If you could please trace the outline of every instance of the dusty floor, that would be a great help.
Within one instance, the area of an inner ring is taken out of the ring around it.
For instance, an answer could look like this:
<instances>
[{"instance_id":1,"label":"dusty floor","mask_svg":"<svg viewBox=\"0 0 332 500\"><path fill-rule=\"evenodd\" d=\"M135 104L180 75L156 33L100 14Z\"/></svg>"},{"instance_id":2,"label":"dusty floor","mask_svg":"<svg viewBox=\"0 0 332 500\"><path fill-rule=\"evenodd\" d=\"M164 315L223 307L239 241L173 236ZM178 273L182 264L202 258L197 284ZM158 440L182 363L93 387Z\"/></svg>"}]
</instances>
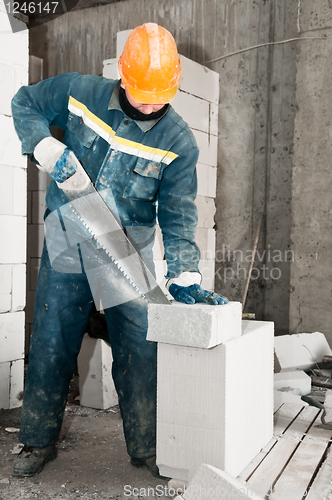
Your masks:
<instances>
[{"instance_id":1,"label":"dusty floor","mask_svg":"<svg viewBox=\"0 0 332 500\"><path fill-rule=\"evenodd\" d=\"M72 384L65 415L64 423L58 446L58 457L54 462L46 464L42 472L35 477L19 479L11 476L11 469L15 456L11 452L18 442L17 433L10 433L4 430L9 427L19 427L20 409L8 410L0 410L0 500L33 499L44 500L67 499L82 499L89 500L167 498L171 497L167 481L156 479L146 470L134 468L129 462L122 430L122 421L117 407L107 410L97 410L81 407L77 399L77 381L74 377Z\"/></svg>"}]
</instances>

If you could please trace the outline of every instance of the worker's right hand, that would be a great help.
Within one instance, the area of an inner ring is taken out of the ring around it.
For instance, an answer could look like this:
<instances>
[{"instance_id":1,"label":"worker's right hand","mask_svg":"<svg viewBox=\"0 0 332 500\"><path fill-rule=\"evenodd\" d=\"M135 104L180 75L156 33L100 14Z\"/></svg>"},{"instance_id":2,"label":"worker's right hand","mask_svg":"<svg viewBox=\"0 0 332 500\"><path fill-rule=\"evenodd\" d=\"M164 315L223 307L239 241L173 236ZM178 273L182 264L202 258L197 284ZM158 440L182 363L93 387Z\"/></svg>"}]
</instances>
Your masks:
<instances>
[{"instance_id":1,"label":"worker's right hand","mask_svg":"<svg viewBox=\"0 0 332 500\"><path fill-rule=\"evenodd\" d=\"M49 174L52 179L60 183L61 183L75 174L79 164L78 160L72 151L67 148L65 144L52 137L46 137L38 143L34 150L34 156L39 163L38 167Z\"/></svg>"},{"instance_id":2,"label":"worker's right hand","mask_svg":"<svg viewBox=\"0 0 332 500\"><path fill-rule=\"evenodd\" d=\"M85 173L83 168L79 161L71 150L66 147L63 143L52 137L46 137L36 145L34 152L34 155L39 164L40 169L49 173L50 177L57 182L58 187L65 191L81 191L87 189L90 184L90 180Z\"/></svg>"}]
</instances>

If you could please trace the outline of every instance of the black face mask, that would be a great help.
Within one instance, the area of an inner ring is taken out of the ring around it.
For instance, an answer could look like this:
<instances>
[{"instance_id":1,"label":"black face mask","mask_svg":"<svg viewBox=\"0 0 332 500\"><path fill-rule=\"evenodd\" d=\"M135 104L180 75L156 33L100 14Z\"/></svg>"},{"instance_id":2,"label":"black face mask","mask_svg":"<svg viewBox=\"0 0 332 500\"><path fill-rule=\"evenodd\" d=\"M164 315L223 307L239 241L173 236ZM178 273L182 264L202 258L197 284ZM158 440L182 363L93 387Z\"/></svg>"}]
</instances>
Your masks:
<instances>
[{"instance_id":1,"label":"black face mask","mask_svg":"<svg viewBox=\"0 0 332 500\"><path fill-rule=\"evenodd\" d=\"M119 92L119 99L120 105L125 114L129 117L134 120L139 120L144 121L157 119L163 116L167 111L169 107L169 104L165 104L161 109L155 112L149 114L145 114L141 112L132 106L129 102L126 96L125 91L121 86Z\"/></svg>"}]
</instances>

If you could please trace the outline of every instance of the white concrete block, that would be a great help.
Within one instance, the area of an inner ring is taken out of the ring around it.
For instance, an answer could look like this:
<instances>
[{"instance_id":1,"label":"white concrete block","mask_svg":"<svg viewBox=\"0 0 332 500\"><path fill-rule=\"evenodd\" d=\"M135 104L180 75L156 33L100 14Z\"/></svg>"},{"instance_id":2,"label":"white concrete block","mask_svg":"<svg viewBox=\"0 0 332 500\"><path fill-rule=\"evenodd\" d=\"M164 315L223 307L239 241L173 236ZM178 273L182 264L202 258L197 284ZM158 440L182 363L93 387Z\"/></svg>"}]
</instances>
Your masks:
<instances>
[{"instance_id":1,"label":"white concrete block","mask_svg":"<svg viewBox=\"0 0 332 500\"><path fill-rule=\"evenodd\" d=\"M213 103L210 103L210 124L209 133L212 135L218 136L218 112L219 108L217 104Z\"/></svg>"},{"instance_id":2,"label":"white concrete block","mask_svg":"<svg viewBox=\"0 0 332 500\"><path fill-rule=\"evenodd\" d=\"M129 30L124 30L117 33L117 42L116 59L118 59L122 53L124 47L126 42L129 35L132 30L131 29Z\"/></svg>"},{"instance_id":3,"label":"white concrete block","mask_svg":"<svg viewBox=\"0 0 332 500\"><path fill-rule=\"evenodd\" d=\"M0 123L1 141L3 146L0 149L0 165L8 165L15 166L23 168L27 168L27 158L21 154L21 144L15 131L12 118L4 115L0 115ZM0 41L1 39L1 33L0 35ZM1 47L1 40L0 45Z\"/></svg>"},{"instance_id":4,"label":"white concrete block","mask_svg":"<svg viewBox=\"0 0 332 500\"><path fill-rule=\"evenodd\" d=\"M12 305L11 307L12 311L21 311L25 308L26 302L26 264L17 264L12 266Z\"/></svg>"},{"instance_id":5,"label":"white concrete block","mask_svg":"<svg viewBox=\"0 0 332 500\"><path fill-rule=\"evenodd\" d=\"M228 500L263 500L262 497L258 496L250 487L236 479L228 473L210 465L202 464L196 472L189 485L182 496L183 500L200 500L204 499L217 500L223 499Z\"/></svg>"},{"instance_id":6,"label":"white concrete block","mask_svg":"<svg viewBox=\"0 0 332 500\"><path fill-rule=\"evenodd\" d=\"M0 343L1 347L0 356L0 363L2 363L24 358L24 327L25 315L23 311L19 312L11 313L5 313L0 315Z\"/></svg>"},{"instance_id":7,"label":"white concrete block","mask_svg":"<svg viewBox=\"0 0 332 500\"><path fill-rule=\"evenodd\" d=\"M274 389L285 392L289 392L300 396L309 394L311 391L311 378L303 371L297 370L294 371L275 373L274 378Z\"/></svg>"},{"instance_id":8,"label":"white concrete block","mask_svg":"<svg viewBox=\"0 0 332 500\"><path fill-rule=\"evenodd\" d=\"M180 57L182 68L182 76L180 85L180 89L208 101L218 104L219 98L219 74L189 59L182 55Z\"/></svg>"},{"instance_id":9,"label":"white concrete block","mask_svg":"<svg viewBox=\"0 0 332 500\"><path fill-rule=\"evenodd\" d=\"M164 260L165 256L164 253L164 249L161 230L159 225L157 225L156 228L155 236L155 240L153 248L153 258L155 261L160 260Z\"/></svg>"},{"instance_id":10,"label":"white concrete block","mask_svg":"<svg viewBox=\"0 0 332 500\"><path fill-rule=\"evenodd\" d=\"M20 407L22 404L22 394L24 382L24 359L20 359L12 362L10 369L10 387L9 398L10 400L9 405L10 409Z\"/></svg>"},{"instance_id":11,"label":"white concrete block","mask_svg":"<svg viewBox=\"0 0 332 500\"><path fill-rule=\"evenodd\" d=\"M157 462L162 475L185 481L191 480L195 472L202 463L207 463L219 468L236 477L271 439L273 430L273 322L242 321L242 335L211 349L203 349L159 343L158 348L157 446Z\"/></svg>"},{"instance_id":12,"label":"white concrete block","mask_svg":"<svg viewBox=\"0 0 332 500\"><path fill-rule=\"evenodd\" d=\"M19 263L25 263L26 259L26 219L25 217L9 215L0 215L0 240L2 243L0 246L0 264Z\"/></svg>"},{"instance_id":13,"label":"white concrete block","mask_svg":"<svg viewBox=\"0 0 332 500\"><path fill-rule=\"evenodd\" d=\"M306 333L278 336L275 339L275 351L277 371L291 370L294 369L302 369L302 370L313 367L322 360L325 355L332 355L332 351L328 344L324 334L319 332L312 333Z\"/></svg>"},{"instance_id":14,"label":"white concrete block","mask_svg":"<svg viewBox=\"0 0 332 500\"><path fill-rule=\"evenodd\" d=\"M10 406L9 389L10 391L10 362L5 362L7 363L0 363L0 409L8 409Z\"/></svg>"},{"instance_id":15,"label":"white concrete block","mask_svg":"<svg viewBox=\"0 0 332 500\"><path fill-rule=\"evenodd\" d=\"M301 400L301 396L287 392L277 391L279 390L274 390L274 410L276 411L282 404L287 403L298 405L308 406L308 404Z\"/></svg>"},{"instance_id":16,"label":"white concrete block","mask_svg":"<svg viewBox=\"0 0 332 500\"><path fill-rule=\"evenodd\" d=\"M27 243L28 247L28 255L31 257L38 258L41 256L43 247L44 237L44 224L31 224L29 226Z\"/></svg>"},{"instance_id":17,"label":"white concrete block","mask_svg":"<svg viewBox=\"0 0 332 500\"><path fill-rule=\"evenodd\" d=\"M14 174L14 168L10 166L1 166L1 170L3 178L7 181L0 184L0 214L7 215L11 215L13 212L13 204L14 186L14 182L13 178Z\"/></svg>"},{"instance_id":18,"label":"white concrete block","mask_svg":"<svg viewBox=\"0 0 332 500\"><path fill-rule=\"evenodd\" d=\"M118 66L117 59L113 59L105 61L104 60L103 73L103 77L108 78L113 80L117 80L121 78L120 77L118 70Z\"/></svg>"},{"instance_id":19,"label":"white concrete block","mask_svg":"<svg viewBox=\"0 0 332 500\"><path fill-rule=\"evenodd\" d=\"M242 314L242 307L240 302L233 302L220 306L213 306L206 304L196 304L192 305L184 304L174 301L171 305L159 304L148 304L148 325L147 340L184 346L197 347L207 349L228 341L230 339L241 336L242 331L242 326L241 322Z\"/></svg>"},{"instance_id":20,"label":"white concrete block","mask_svg":"<svg viewBox=\"0 0 332 500\"><path fill-rule=\"evenodd\" d=\"M26 171L25 169L8 166L1 166L3 178L7 180L0 187L0 213L3 215L15 215L26 216Z\"/></svg>"},{"instance_id":21,"label":"white concrete block","mask_svg":"<svg viewBox=\"0 0 332 500\"><path fill-rule=\"evenodd\" d=\"M20 168L13 168L13 186L14 190L13 197L13 215L27 216L27 173L26 169Z\"/></svg>"},{"instance_id":22,"label":"white concrete block","mask_svg":"<svg viewBox=\"0 0 332 500\"><path fill-rule=\"evenodd\" d=\"M215 202L213 198L209 198L204 196L197 196L195 202L198 212L198 220L197 227L213 228L215 224L214 217L216 211Z\"/></svg>"},{"instance_id":23,"label":"white concrete block","mask_svg":"<svg viewBox=\"0 0 332 500\"><path fill-rule=\"evenodd\" d=\"M216 241L215 238L215 230L211 228L206 228L198 227L196 231L195 240L200 250L201 254L201 258L204 260L214 260L215 258Z\"/></svg>"},{"instance_id":24,"label":"white concrete block","mask_svg":"<svg viewBox=\"0 0 332 500\"><path fill-rule=\"evenodd\" d=\"M44 214L46 209L45 192L46 191L33 191L32 194L32 224L43 224L44 220Z\"/></svg>"},{"instance_id":25,"label":"white concrete block","mask_svg":"<svg viewBox=\"0 0 332 500\"><path fill-rule=\"evenodd\" d=\"M1 90L0 99L0 114L11 116L11 101L14 96L15 90L15 71L14 67L4 63L0 63L0 86Z\"/></svg>"},{"instance_id":26,"label":"white concrete block","mask_svg":"<svg viewBox=\"0 0 332 500\"><path fill-rule=\"evenodd\" d=\"M175 110L183 119L189 126L190 128L202 131L202 132L209 133L210 109L209 102L207 101L185 92L178 91L175 97L171 103L172 106Z\"/></svg>"},{"instance_id":27,"label":"white concrete block","mask_svg":"<svg viewBox=\"0 0 332 500\"><path fill-rule=\"evenodd\" d=\"M154 262L155 266L156 281L163 290L168 298L173 298L171 296L165 288L165 285L167 281L165 277L167 273L167 264L165 260L159 260Z\"/></svg>"},{"instance_id":28,"label":"white concrete block","mask_svg":"<svg viewBox=\"0 0 332 500\"><path fill-rule=\"evenodd\" d=\"M79 384L80 388L80 405L100 409L105 409L118 404L118 398L115 389L111 373L112 361L113 361L111 349L105 342L100 339L94 339L85 334L78 358Z\"/></svg>"},{"instance_id":29,"label":"white concrete block","mask_svg":"<svg viewBox=\"0 0 332 500\"><path fill-rule=\"evenodd\" d=\"M15 94L22 86L27 86L28 84L29 75L27 69L24 67L17 67L16 65L15 70L15 81L14 90Z\"/></svg>"},{"instance_id":30,"label":"white concrete block","mask_svg":"<svg viewBox=\"0 0 332 500\"><path fill-rule=\"evenodd\" d=\"M214 260L207 260L201 259L199 263L199 270L202 276L202 280L201 285L203 289L211 291L214 291L215 277L215 264Z\"/></svg>"},{"instance_id":31,"label":"white concrete block","mask_svg":"<svg viewBox=\"0 0 332 500\"><path fill-rule=\"evenodd\" d=\"M211 167L207 165L197 164L198 195L210 197L214 199L216 195L217 175L217 170L215 167Z\"/></svg>"},{"instance_id":32,"label":"white concrete block","mask_svg":"<svg viewBox=\"0 0 332 500\"><path fill-rule=\"evenodd\" d=\"M11 302L12 280L12 266L8 265L0 265L0 313L8 312L11 308Z\"/></svg>"},{"instance_id":33,"label":"white concrete block","mask_svg":"<svg viewBox=\"0 0 332 500\"><path fill-rule=\"evenodd\" d=\"M205 133L198 130L193 129L192 131L196 139L199 150L199 157L198 162L207 165L215 167L217 166L218 146L218 137L216 136Z\"/></svg>"},{"instance_id":34,"label":"white concrete block","mask_svg":"<svg viewBox=\"0 0 332 500\"><path fill-rule=\"evenodd\" d=\"M5 47L5 50L1 50L0 55L0 61L10 64L12 66L23 68L28 72L28 30L25 24L17 19L11 17L11 21L13 24L15 33L14 34L7 13L0 11L0 47Z\"/></svg>"}]
</instances>

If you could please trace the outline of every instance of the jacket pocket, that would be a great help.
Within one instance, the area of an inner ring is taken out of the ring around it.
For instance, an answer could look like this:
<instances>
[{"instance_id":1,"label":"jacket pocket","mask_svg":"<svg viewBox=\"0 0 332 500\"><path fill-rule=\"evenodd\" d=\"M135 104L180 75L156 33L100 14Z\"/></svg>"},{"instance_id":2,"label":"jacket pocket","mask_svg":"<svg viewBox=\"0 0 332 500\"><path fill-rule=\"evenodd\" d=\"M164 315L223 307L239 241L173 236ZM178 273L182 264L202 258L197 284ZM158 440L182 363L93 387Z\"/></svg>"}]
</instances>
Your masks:
<instances>
[{"instance_id":1,"label":"jacket pocket","mask_svg":"<svg viewBox=\"0 0 332 500\"><path fill-rule=\"evenodd\" d=\"M123 197L135 200L150 201L155 201L162 176L164 167L165 166L161 163L151 161L141 158L139 158L131 174L130 175L128 184L124 191Z\"/></svg>"},{"instance_id":2,"label":"jacket pocket","mask_svg":"<svg viewBox=\"0 0 332 500\"><path fill-rule=\"evenodd\" d=\"M82 117L76 115L70 112L67 123L67 127L70 132L78 139L81 145L89 149L96 138L98 134L85 124Z\"/></svg>"}]
</instances>

